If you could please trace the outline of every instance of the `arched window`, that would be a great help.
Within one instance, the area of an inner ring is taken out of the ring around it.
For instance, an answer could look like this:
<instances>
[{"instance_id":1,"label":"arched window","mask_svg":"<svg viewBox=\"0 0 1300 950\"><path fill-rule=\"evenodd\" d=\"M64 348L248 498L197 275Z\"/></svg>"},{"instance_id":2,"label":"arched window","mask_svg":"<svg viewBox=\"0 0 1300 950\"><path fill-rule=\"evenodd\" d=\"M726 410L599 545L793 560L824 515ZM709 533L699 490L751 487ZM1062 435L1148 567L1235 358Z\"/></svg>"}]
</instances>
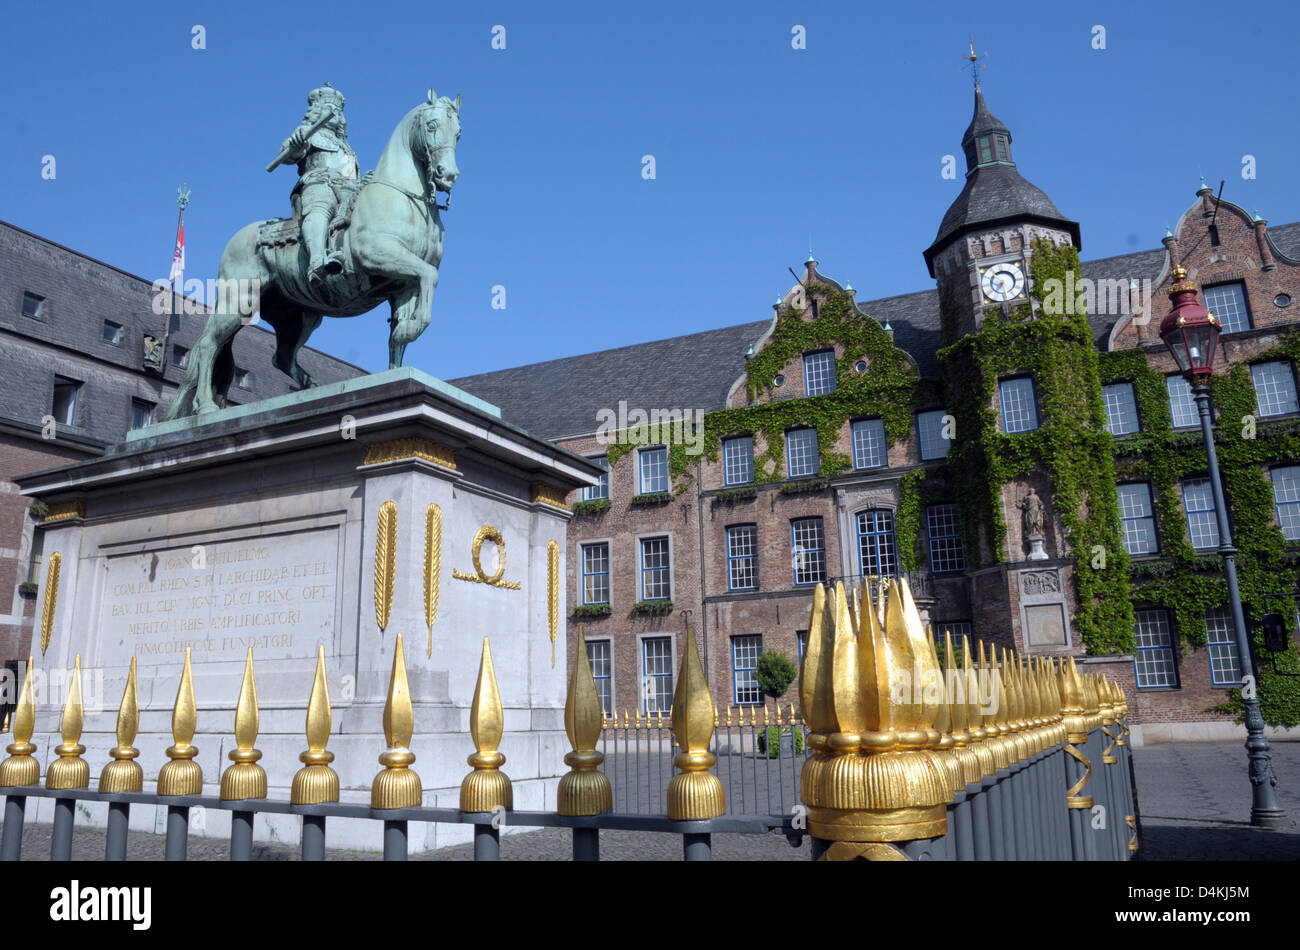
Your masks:
<instances>
[{"instance_id":1,"label":"arched window","mask_svg":"<svg viewBox=\"0 0 1300 950\"><path fill-rule=\"evenodd\" d=\"M879 575L892 576L897 573L897 564L894 515L890 509L874 509L857 512L857 524L860 567L862 575Z\"/></svg>"}]
</instances>

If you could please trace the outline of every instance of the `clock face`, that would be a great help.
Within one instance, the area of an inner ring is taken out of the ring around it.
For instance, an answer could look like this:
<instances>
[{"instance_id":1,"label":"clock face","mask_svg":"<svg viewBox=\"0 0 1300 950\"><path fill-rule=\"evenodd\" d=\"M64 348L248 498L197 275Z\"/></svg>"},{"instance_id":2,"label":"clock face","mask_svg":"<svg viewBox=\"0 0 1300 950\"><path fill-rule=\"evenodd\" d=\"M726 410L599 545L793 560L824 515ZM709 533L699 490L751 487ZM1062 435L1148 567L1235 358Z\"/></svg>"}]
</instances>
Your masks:
<instances>
[{"instance_id":1,"label":"clock face","mask_svg":"<svg viewBox=\"0 0 1300 950\"><path fill-rule=\"evenodd\" d=\"M1025 275L1019 264L1015 262L1002 262L981 270L981 285L984 296L990 301L1003 302L1022 297L1025 289Z\"/></svg>"}]
</instances>

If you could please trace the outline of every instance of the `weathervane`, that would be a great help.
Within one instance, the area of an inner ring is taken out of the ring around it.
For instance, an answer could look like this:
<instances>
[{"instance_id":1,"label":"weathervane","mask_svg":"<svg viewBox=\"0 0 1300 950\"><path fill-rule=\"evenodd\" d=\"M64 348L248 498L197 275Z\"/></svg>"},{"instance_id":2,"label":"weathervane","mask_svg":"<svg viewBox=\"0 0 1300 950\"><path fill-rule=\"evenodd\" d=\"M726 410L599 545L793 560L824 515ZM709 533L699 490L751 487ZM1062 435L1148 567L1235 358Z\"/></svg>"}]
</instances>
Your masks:
<instances>
[{"instance_id":1,"label":"weathervane","mask_svg":"<svg viewBox=\"0 0 1300 950\"><path fill-rule=\"evenodd\" d=\"M973 83L977 88L979 84L978 78L979 70L986 68L986 63L977 63L978 58L975 48L972 34L970 37L969 46L968 63L964 66L960 68L963 71L970 69L972 76ZM983 55L986 59L988 55L987 49Z\"/></svg>"},{"instance_id":2,"label":"weathervane","mask_svg":"<svg viewBox=\"0 0 1300 950\"><path fill-rule=\"evenodd\" d=\"M189 202L191 193L187 183L184 184L178 188L178 204L183 212Z\"/></svg>"}]
</instances>

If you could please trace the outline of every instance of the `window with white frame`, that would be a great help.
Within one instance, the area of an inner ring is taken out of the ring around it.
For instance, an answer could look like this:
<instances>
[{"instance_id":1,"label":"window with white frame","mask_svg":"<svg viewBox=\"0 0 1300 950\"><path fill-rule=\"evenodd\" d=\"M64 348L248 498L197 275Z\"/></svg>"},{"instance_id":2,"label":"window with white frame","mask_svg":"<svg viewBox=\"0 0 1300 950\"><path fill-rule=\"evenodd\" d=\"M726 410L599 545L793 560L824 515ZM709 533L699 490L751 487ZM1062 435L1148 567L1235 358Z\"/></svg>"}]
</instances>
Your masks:
<instances>
[{"instance_id":1,"label":"window with white frame","mask_svg":"<svg viewBox=\"0 0 1300 950\"><path fill-rule=\"evenodd\" d=\"M884 423L881 419L867 419L853 422L851 426L854 469L867 469L885 466L887 462L887 450Z\"/></svg>"},{"instance_id":2,"label":"window with white frame","mask_svg":"<svg viewBox=\"0 0 1300 950\"><path fill-rule=\"evenodd\" d=\"M1133 383L1123 382L1103 386L1103 399L1106 416L1106 430L1114 436L1122 436L1140 431L1140 426Z\"/></svg>"},{"instance_id":3,"label":"window with white frame","mask_svg":"<svg viewBox=\"0 0 1300 950\"><path fill-rule=\"evenodd\" d=\"M1206 647L1209 661L1212 686L1231 687L1240 686L1242 681L1242 671L1232 619L1229 608L1223 607L1207 611L1205 619L1207 631Z\"/></svg>"},{"instance_id":4,"label":"window with white frame","mask_svg":"<svg viewBox=\"0 0 1300 950\"><path fill-rule=\"evenodd\" d=\"M1166 386L1169 400L1173 429L1199 426L1199 412L1189 384L1183 376L1175 374L1166 377Z\"/></svg>"},{"instance_id":5,"label":"window with white frame","mask_svg":"<svg viewBox=\"0 0 1300 950\"><path fill-rule=\"evenodd\" d=\"M668 451L666 447L645 448L639 451L639 494L663 493L669 491L668 464Z\"/></svg>"},{"instance_id":6,"label":"window with white frame","mask_svg":"<svg viewBox=\"0 0 1300 950\"><path fill-rule=\"evenodd\" d=\"M936 573L964 571L966 567L964 551L955 503L929 505L926 510L927 526L931 570Z\"/></svg>"},{"instance_id":7,"label":"window with white frame","mask_svg":"<svg viewBox=\"0 0 1300 950\"><path fill-rule=\"evenodd\" d=\"M836 372L834 352L829 350L806 355L804 359L804 367L805 389L807 396L815 396L831 392L836 388Z\"/></svg>"},{"instance_id":8,"label":"window with white frame","mask_svg":"<svg viewBox=\"0 0 1300 950\"><path fill-rule=\"evenodd\" d=\"M1204 304L1220 322L1222 332L1227 333L1251 329L1252 325L1247 301L1242 283L1235 282L1209 287L1204 287L1202 292Z\"/></svg>"},{"instance_id":9,"label":"window with white frame","mask_svg":"<svg viewBox=\"0 0 1300 950\"><path fill-rule=\"evenodd\" d=\"M1216 513L1209 479L1192 479L1182 482L1182 491L1188 529L1189 539L1193 548L1199 550L1211 549L1219 547L1219 539Z\"/></svg>"},{"instance_id":10,"label":"window with white frame","mask_svg":"<svg viewBox=\"0 0 1300 950\"><path fill-rule=\"evenodd\" d=\"M587 640L586 644L588 657L602 710L607 716L613 713L612 692L612 644L610 640Z\"/></svg>"},{"instance_id":11,"label":"window with white frame","mask_svg":"<svg viewBox=\"0 0 1300 950\"><path fill-rule=\"evenodd\" d=\"M754 478L753 439L751 434L724 439L722 445L723 449L724 485L737 485L751 483Z\"/></svg>"},{"instance_id":12,"label":"window with white frame","mask_svg":"<svg viewBox=\"0 0 1300 950\"><path fill-rule=\"evenodd\" d=\"M1019 377L999 381L999 390L1004 433L1017 433L1035 430L1039 427L1038 412L1034 384L1030 377Z\"/></svg>"},{"instance_id":13,"label":"window with white frame","mask_svg":"<svg viewBox=\"0 0 1300 950\"><path fill-rule=\"evenodd\" d=\"M816 475L820 469L818 437L816 429L806 428L793 430L787 433L787 476L793 478Z\"/></svg>"},{"instance_id":14,"label":"window with white frame","mask_svg":"<svg viewBox=\"0 0 1300 950\"><path fill-rule=\"evenodd\" d=\"M874 509L858 512L856 516L861 575L871 575L894 576L897 571L896 542L893 512L886 509Z\"/></svg>"},{"instance_id":15,"label":"window with white frame","mask_svg":"<svg viewBox=\"0 0 1300 950\"><path fill-rule=\"evenodd\" d=\"M733 696L735 705L756 705L763 702L762 693L756 677L756 666L762 650L762 635L742 635L732 637L733 683Z\"/></svg>"},{"instance_id":16,"label":"window with white frame","mask_svg":"<svg viewBox=\"0 0 1300 950\"><path fill-rule=\"evenodd\" d=\"M739 525L727 528L728 590L753 590L758 588L756 525Z\"/></svg>"},{"instance_id":17,"label":"window with white frame","mask_svg":"<svg viewBox=\"0 0 1300 950\"><path fill-rule=\"evenodd\" d=\"M588 501L609 499L609 471L610 467L606 456L591 457L589 460L602 467L604 471L597 485L591 486L584 486L581 491L581 501Z\"/></svg>"},{"instance_id":18,"label":"window with white frame","mask_svg":"<svg viewBox=\"0 0 1300 950\"><path fill-rule=\"evenodd\" d=\"M671 598L671 577L669 539L665 537L641 539L642 600L662 600Z\"/></svg>"},{"instance_id":19,"label":"window with white frame","mask_svg":"<svg viewBox=\"0 0 1300 950\"><path fill-rule=\"evenodd\" d=\"M1159 547L1155 528L1150 487L1147 483L1118 484L1117 493L1122 525L1123 546L1129 555L1158 554Z\"/></svg>"},{"instance_id":20,"label":"window with white frame","mask_svg":"<svg viewBox=\"0 0 1300 950\"><path fill-rule=\"evenodd\" d=\"M1279 526L1285 539L1289 541L1300 540L1300 466L1275 467L1270 472Z\"/></svg>"},{"instance_id":21,"label":"window with white frame","mask_svg":"<svg viewBox=\"0 0 1300 950\"><path fill-rule=\"evenodd\" d=\"M945 421L947 411L942 409L918 413L916 417L919 443L920 456L922 460L942 459L948 456L950 445L949 434Z\"/></svg>"},{"instance_id":22,"label":"window with white frame","mask_svg":"<svg viewBox=\"0 0 1300 950\"><path fill-rule=\"evenodd\" d=\"M582 545L583 595L583 604L606 604L610 602L609 561L609 542Z\"/></svg>"},{"instance_id":23,"label":"window with white frame","mask_svg":"<svg viewBox=\"0 0 1300 950\"><path fill-rule=\"evenodd\" d=\"M672 703L673 689L673 662L671 637L653 637L642 639L642 710L647 713L662 712L668 715Z\"/></svg>"},{"instance_id":24,"label":"window with white frame","mask_svg":"<svg viewBox=\"0 0 1300 950\"><path fill-rule=\"evenodd\" d=\"M1257 410L1261 417L1281 415L1300 411L1293 369L1290 363L1285 361L1276 361L1254 364L1250 367L1252 379L1257 398Z\"/></svg>"},{"instance_id":25,"label":"window with white frame","mask_svg":"<svg viewBox=\"0 0 1300 950\"><path fill-rule=\"evenodd\" d=\"M813 517L792 520L792 546L794 585L804 585L825 582L825 538L822 517Z\"/></svg>"},{"instance_id":26,"label":"window with white frame","mask_svg":"<svg viewBox=\"0 0 1300 950\"><path fill-rule=\"evenodd\" d=\"M1140 689L1177 688L1178 682L1168 612L1162 609L1136 610L1135 642L1136 646L1134 657L1136 686Z\"/></svg>"}]
</instances>

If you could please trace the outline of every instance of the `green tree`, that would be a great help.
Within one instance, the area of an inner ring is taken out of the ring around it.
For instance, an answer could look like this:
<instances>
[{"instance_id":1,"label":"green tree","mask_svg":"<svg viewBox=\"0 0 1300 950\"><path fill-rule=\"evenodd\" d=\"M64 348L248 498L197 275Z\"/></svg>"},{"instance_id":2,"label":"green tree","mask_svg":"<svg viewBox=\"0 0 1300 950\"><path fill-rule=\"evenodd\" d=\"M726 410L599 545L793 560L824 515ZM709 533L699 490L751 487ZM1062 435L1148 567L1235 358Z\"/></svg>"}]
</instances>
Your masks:
<instances>
[{"instance_id":1,"label":"green tree","mask_svg":"<svg viewBox=\"0 0 1300 950\"><path fill-rule=\"evenodd\" d=\"M755 676L760 689L768 696L778 701L786 692L798 673L796 666L786 655L776 650L768 650L761 655L756 665Z\"/></svg>"}]
</instances>

